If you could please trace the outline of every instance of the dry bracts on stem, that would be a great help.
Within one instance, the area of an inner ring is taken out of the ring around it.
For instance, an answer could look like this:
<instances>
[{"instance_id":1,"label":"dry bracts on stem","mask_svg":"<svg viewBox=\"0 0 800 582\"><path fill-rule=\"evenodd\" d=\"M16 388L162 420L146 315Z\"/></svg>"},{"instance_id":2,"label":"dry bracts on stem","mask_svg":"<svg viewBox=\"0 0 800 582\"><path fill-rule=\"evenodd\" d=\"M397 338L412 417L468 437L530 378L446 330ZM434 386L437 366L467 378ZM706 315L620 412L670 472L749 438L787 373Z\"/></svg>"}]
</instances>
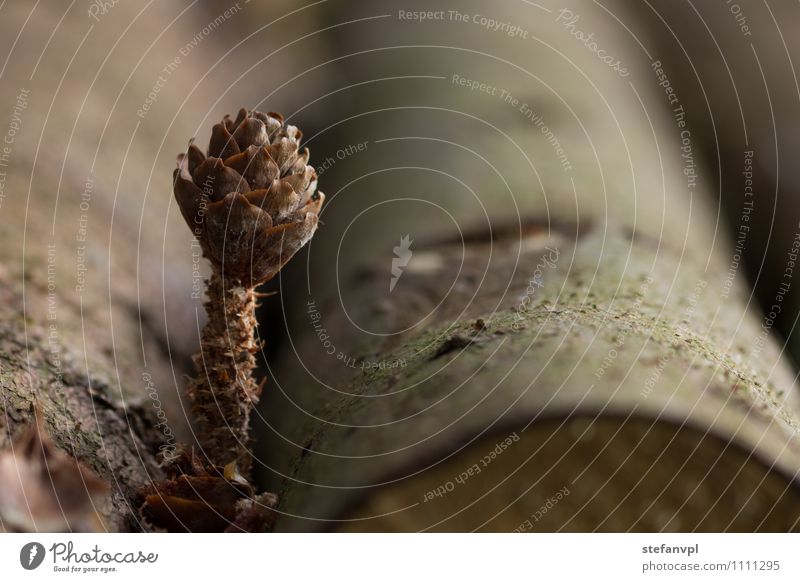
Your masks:
<instances>
[{"instance_id":1,"label":"dry bracts on stem","mask_svg":"<svg viewBox=\"0 0 800 582\"><path fill-rule=\"evenodd\" d=\"M178 167L174 173L174 193L183 216L201 244L207 258L226 276L241 280L245 287L255 286L273 277L312 236L317 227L319 213L324 197L317 189L316 171L309 164L309 149L299 149L302 133L297 127L285 124L281 114L241 109L235 120L228 116L213 127L207 156L191 141L187 153L178 155Z\"/></svg>"},{"instance_id":2,"label":"dry bracts on stem","mask_svg":"<svg viewBox=\"0 0 800 582\"><path fill-rule=\"evenodd\" d=\"M152 530L175 532L187 531L196 532L251 532L256 533L266 531L274 522L276 515L274 509L278 498L272 493L256 494L254 488L237 470L235 462L223 467L207 466L194 453L183 450L167 467L168 479L156 485L152 485L143 492L142 514Z\"/></svg>"}]
</instances>

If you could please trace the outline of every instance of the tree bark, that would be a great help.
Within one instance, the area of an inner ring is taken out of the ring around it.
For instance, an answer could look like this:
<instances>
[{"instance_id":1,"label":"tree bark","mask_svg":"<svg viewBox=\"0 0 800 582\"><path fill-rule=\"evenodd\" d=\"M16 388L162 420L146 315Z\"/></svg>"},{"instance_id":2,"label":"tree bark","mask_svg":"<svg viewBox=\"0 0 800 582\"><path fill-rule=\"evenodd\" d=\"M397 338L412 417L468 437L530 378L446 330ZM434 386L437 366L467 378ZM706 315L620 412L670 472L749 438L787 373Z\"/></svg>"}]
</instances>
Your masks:
<instances>
[{"instance_id":1,"label":"tree bark","mask_svg":"<svg viewBox=\"0 0 800 582\"><path fill-rule=\"evenodd\" d=\"M444 22L403 21L394 2L371 4L368 12L391 15L338 39L353 87L380 72L382 80L359 92L353 118L344 115L333 142L369 145L337 162L320 178L330 195L321 230L310 250L308 294L291 304L290 343L276 376L261 440L270 461L264 474L275 483L281 498L279 529L416 530L796 530L800 519L798 401L791 372L769 334L770 316L759 314L740 279L729 280L730 240L711 209L707 177L678 104L670 104L636 39L625 31L631 14L615 3L572 2L571 11L580 21L560 17L561 6L550 2L493 6L490 17L528 30L525 38L480 30L472 16L488 13L480 3L446 4ZM410 232L413 255L394 290L389 292L393 245ZM629 75L608 66L574 34L575 29L593 34L599 48L621 60ZM365 16L367 9L354 7L345 17ZM449 9L468 15L467 20L452 19ZM473 92L458 80L479 81Z\"/></svg>"}]
</instances>

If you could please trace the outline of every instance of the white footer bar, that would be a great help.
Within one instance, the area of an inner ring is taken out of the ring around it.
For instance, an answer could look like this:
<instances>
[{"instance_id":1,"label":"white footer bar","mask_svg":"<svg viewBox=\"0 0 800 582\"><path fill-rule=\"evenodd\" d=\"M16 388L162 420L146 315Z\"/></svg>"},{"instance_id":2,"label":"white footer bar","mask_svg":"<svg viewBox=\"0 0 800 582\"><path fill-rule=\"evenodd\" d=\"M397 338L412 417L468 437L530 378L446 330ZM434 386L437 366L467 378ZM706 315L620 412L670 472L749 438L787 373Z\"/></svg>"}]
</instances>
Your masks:
<instances>
[{"instance_id":1,"label":"white footer bar","mask_svg":"<svg viewBox=\"0 0 800 582\"><path fill-rule=\"evenodd\" d=\"M4 580L90 579L123 581L170 580L256 580L392 581L413 582L437 579L462 581L558 579L577 580L580 575L587 579L640 580L800 580L800 536L783 534L361 534L262 534L1 534L0 539L0 571Z\"/></svg>"}]
</instances>

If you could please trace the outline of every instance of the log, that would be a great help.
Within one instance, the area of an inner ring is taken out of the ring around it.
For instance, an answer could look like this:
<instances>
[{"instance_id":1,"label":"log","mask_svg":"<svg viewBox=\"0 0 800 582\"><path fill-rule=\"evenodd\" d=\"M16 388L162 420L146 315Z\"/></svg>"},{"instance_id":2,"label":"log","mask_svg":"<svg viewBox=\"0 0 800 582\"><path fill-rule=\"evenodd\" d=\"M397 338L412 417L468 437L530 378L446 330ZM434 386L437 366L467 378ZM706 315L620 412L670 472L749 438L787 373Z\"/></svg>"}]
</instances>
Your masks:
<instances>
[{"instance_id":1,"label":"log","mask_svg":"<svg viewBox=\"0 0 800 582\"><path fill-rule=\"evenodd\" d=\"M552 2L493 5L490 15L501 27L490 30L480 17L490 11L477 2L443 4L443 16L422 22L405 19L390 2L337 12L336 18L391 15L335 39L348 71L353 109L325 137L340 147L366 143L357 153L345 153L322 176L329 199L321 218L325 226L311 245L305 293L286 300L290 340L279 361L260 436L264 476L280 494L278 530L415 531L663 531L792 531L800 528L798 401L791 370L770 334L770 318L755 307L741 278L727 278L732 239L715 214L711 187L684 112L668 96L636 39L625 31L633 16L619 3L574 2L568 13ZM602 60L579 33L591 34L611 63ZM393 258L408 263L391 288Z\"/></svg>"},{"instance_id":2,"label":"log","mask_svg":"<svg viewBox=\"0 0 800 582\"><path fill-rule=\"evenodd\" d=\"M637 18L653 53L670 72L674 87L686 109L688 120L700 140L700 150L710 176L709 185L719 202L722 217L733 225L737 255L731 257L731 267L751 286L762 304L772 306L783 279L783 269L770 266L786 266L786 251L798 234L798 202L793 194L800 186L800 169L792 162L798 156L798 90L794 66L800 46L796 36L790 33L800 25L800 13L788 4L777 4L678 6L668 0L637 5ZM800 361L800 348L794 328L800 304L797 286L787 290L783 304L787 306L777 317L774 325L786 341L786 348L795 363ZM744 191L744 185L750 186L749 195ZM747 212L749 220L741 218Z\"/></svg>"}]
</instances>

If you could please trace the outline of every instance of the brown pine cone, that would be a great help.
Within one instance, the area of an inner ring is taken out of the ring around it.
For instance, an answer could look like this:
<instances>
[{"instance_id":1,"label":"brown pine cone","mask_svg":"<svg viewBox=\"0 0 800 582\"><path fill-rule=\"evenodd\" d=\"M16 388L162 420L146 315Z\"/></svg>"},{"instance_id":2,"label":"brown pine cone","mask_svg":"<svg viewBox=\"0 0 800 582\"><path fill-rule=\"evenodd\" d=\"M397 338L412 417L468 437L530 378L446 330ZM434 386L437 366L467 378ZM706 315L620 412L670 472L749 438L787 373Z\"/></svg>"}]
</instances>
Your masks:
<instances>
[{"instance_id":1,"label":"brown pine cone","mask_svg":"<svg viewBox=\"0 0 800 582\"><path fill-rule=\"evenodd\" d=\"M191 141L187 153L178 155L178 167L174 173L174 193L183 216L202 246L205 255L223 275L241 280L244 286L252 287L272 278L313 235L318 225L318 215L325 196L316 190L317 176L313 167L308 165L309 149L298 149L302 133L297 127L284 124L284 117L277 113L241 109L235 121L226 115L222 122L213 127L207 158Z\"/></svg>"}]
</instances>

